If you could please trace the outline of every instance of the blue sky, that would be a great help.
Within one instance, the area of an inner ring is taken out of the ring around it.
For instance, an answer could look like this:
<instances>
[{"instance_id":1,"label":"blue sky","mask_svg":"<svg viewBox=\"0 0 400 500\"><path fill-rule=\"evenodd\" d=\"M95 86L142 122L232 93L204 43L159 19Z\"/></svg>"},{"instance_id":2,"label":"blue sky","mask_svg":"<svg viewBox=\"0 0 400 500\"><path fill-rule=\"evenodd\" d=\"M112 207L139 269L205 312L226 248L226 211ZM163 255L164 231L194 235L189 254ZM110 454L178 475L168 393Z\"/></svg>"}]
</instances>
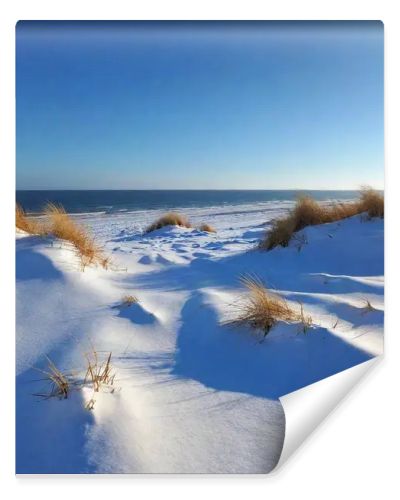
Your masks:
<instances>
[{"instance_id":1,"label":"blue sky","mask_svg":"<svg viewBox=\"0 0 400 500\"><path fill-rule=\"evenodd\" d=\"M240 23L18 22L16 30L17 58L17 189L357 189L362 183L383 188L383 26L380 22L278 23L268 22Z\"/></svg>"}]
</instances>

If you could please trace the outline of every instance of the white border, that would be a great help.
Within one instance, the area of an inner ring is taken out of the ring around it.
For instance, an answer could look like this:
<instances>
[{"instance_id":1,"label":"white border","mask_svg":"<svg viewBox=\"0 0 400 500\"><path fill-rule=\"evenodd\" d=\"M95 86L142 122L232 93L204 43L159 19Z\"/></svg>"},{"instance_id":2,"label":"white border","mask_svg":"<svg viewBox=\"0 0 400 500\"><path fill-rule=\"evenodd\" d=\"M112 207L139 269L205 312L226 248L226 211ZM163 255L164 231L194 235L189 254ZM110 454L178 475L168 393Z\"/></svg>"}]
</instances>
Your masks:
<instances>
[{"instance_id":1,"label":"white border","mask_svg":"<svg viewBox=\"0 0 400 500\"><path fill-rule=\"evenodd\" d=\"M0 6L0 99L1 191L0 195L2 230L0 265L2 301L0 382L1 380L0 471L2 491L6 498L68 498L75 493L82 497L101 499L125 495L142 499L170 495L176 498L204 498L205 494L214 497L240 498L269 497L274 499L295 497L332 499L345 498L385 498L384 490L392 489L387 498L396 498L398 467L399 424L393 401L398 398L400 335L395 312L399 307L396 291L399 275L398 184L400 164L399 151L399 94L400 84L398 58L400 35L396 3L392 1L364 1L338 0L334 2L310 1L259 2L248 0L244 2L208 0L197 2L171 0L139 2L70 0L64 3L45 0L4 2ZM14 477L14 262L14 210L15 169L14 52L14 26L18 19L379 19L384 21L385 31L386 187L387 215L385 219L386 230L386 354L384 362L379 365L320 427L295 456L277 473L268 476L162 477L147 476L105 477L65 477L18 479ZM396 453L392 459L389 453L393 446Z\"/></svg>"}]
</instances>

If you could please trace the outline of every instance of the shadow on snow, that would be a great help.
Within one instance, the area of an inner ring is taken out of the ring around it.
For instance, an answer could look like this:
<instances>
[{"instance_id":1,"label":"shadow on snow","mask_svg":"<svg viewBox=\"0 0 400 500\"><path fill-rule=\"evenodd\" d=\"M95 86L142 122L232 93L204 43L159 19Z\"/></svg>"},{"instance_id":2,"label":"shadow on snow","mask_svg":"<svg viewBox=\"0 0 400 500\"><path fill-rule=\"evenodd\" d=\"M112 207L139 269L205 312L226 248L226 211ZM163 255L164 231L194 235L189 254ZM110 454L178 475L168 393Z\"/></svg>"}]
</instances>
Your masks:
<instances>
[{"instance_id":1,"label":"shadow on snow","mask_svg":"<svg viewBox=\"0 0 400 500\"><path fill-rule=\"evenodd\" d=\"M182 309L182 326L178 334L176 359L172 372L176 376L193 379L211 388L220 390L244 393L259 397L276 398L370 359L370 355L354 347L322 328L309 330L306 334L298 333L295 325L279 325L272 330L262 343L249 331L239 331L219 324L216 311L211 307L203 303L201 293L195 292Z\"/></svg>"},{"instance_id":2,"label":"shadow on snow","mask_svg":"<svg viewBox=\"0 0 400 500\"><path fill-rule=\"evenodd\" d=\"M62 274L58 271L49 258L34 250L35 245L41 240L37 237L31 236L16 241L16 280L19 281L39 279L42 280L50 280L60 278L62 278Z\"/></svg>"}]
</instances>

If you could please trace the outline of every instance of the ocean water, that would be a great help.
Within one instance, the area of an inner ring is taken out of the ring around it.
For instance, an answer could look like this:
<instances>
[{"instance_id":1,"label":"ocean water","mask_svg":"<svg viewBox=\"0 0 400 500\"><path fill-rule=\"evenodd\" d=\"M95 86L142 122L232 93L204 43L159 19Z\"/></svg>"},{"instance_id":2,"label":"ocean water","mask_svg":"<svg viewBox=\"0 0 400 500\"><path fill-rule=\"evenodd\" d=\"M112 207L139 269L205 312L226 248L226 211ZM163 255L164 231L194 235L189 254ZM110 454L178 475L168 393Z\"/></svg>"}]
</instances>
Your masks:
<instances>
[{"instance_id":1,"label":"ocean water","mask_svg":"<svg viewBox=\"0 0 400 500\"><path fill-rule=\"evenodd\" d=\"M68 213L115 213L128 211L159 210L169 210L181 208L194 208L251 205L262 204L266 202L275 202L294 201L300 195L308 194L318 201L355 199L358 195L358 191L348 191L316 190L312 191L280 190L56 190L16 190L16 201L29 213L39 213L48 202L62 204Z\"/></svg>"}]
</instances>

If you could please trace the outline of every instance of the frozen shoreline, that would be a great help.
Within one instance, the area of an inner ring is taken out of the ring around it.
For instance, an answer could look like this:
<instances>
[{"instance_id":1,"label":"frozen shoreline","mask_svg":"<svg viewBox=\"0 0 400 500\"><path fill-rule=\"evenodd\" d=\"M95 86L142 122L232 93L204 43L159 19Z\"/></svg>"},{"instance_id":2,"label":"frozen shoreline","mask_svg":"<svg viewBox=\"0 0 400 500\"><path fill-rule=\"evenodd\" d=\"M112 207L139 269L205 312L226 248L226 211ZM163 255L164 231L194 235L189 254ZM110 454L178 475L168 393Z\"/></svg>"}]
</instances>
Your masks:
<instances>
[{"instance_id":1,"label":"frozen shoreline","mask_svg":"<svg viewBox=\"0 0 400 500\"><path fill-rule=\"evenodd\" d=\"M265 253L252 251L270 220L283 214L293 203L261 204L184 210L194 225L205 222L218 229L215 235L193 229L165 228L145 236L141 233L162 211L123 212L119 214L79 215L78 219L87 225L115 262L115 270L87 269L82 273L69 246L17 234L17 472L269 472L277 462L283 442L284 419L279 396L370 358L382 352L383 328L383 220L360 222L360 218L305 229L308 243L299 251L294 246ZM278 325L261 345L250 331L234 331L220 324L234 311L234 303L243 292L237 280L240 274L253 271L293 302L300 300L318 325L311 332L301 336L294 325ZM67 400L36 401L31 393L36 391L34 366L45 366L45 354L62 368L84 369L82 354L92 342L99 351L112 352L118 390L115 394L97 393L94 411L86 411L82 402L88 396L84 391ZM116 307L125 293L137 296L140 302L125 310ZM365 299L373 305L374 311L363 313Z\"/></svg>"}]
</instances>

